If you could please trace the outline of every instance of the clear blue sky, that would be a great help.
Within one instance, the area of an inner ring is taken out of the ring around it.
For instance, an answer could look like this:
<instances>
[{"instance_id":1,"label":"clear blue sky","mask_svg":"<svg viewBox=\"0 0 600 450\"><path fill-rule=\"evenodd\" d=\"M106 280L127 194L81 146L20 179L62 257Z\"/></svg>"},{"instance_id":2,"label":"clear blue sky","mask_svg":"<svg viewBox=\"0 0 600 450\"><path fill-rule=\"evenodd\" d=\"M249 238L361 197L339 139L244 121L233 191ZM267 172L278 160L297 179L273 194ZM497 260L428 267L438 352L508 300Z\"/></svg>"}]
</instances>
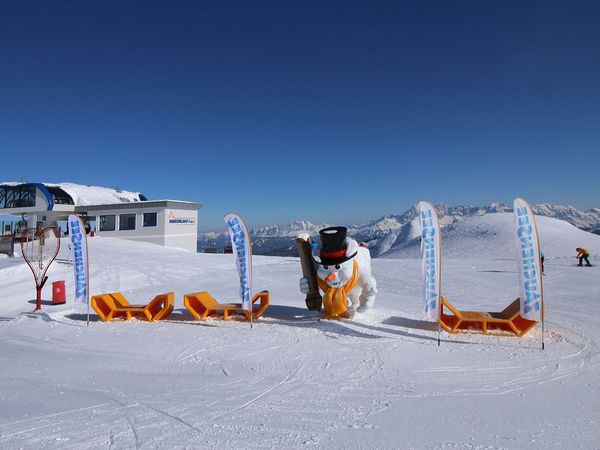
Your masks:
<instances>
[{"instance_id":1,"label":"clear blue sky","mask_svg":"<svg viewBox=\"0 0 600 450\"><path fill-rule=\"evenodd\" d=\"M207 1L27 1L3 1L0 8L0 180L67 181L140 191L150 198L171 198L203 202L200 225L221 231L223 213L238 210L252 226L304 218L315 222L354 223L402 211L421 199L452 204L485 204L521 196L533 202L568 203L581 208L600 207L600 2L557 1L361 1ZM533 174L534 184L525 182Z\"/></svg>"}]
</instances>

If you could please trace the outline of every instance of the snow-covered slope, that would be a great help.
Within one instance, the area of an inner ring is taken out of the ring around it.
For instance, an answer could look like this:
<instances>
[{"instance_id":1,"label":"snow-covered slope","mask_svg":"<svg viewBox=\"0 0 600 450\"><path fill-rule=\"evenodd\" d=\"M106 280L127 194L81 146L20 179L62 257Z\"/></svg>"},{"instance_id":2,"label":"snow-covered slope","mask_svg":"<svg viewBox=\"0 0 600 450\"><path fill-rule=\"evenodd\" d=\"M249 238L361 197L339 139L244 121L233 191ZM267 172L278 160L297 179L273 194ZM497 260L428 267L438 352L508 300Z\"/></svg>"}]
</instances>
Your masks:
<instances>
[{"instance_id":1,"label":"snow-covered slope","mask_svg":"<svg viewBox=\"0 0 600 450\"><path fill-rule=\"evenodd\" d=\"M135 448L388 448L594 448L600 440L600 332L597 324L600 313L600 270L574 267L571 248L575 241L597 252L597 240L585 242L581 231L551 219L541 222L543 246L551 257L546 266L545 289L547 312L545 351L540 350L540 325L522 339L444 334L438 347L436 325L422 320L422 285L419 259L375 259L372 266L379 288L375 309L346 322L311 320L297 285L301 266L296 258L254 257L253 290L270 289L272 306L251 330L247 322L193 322L182 306L183 293L207 290L223 302L237 300L238 284L232 255L195 254L149 244L95 237L90 239L91 294L121 290L132 302L146 302L158 293L175 291L176 309L169 319L155 324L140 321L101 323L93 313L89 328L85 324L85 307L73 305L72 267L61 262L52 265L43 298L50 298L52 281L67 280L67 305L44 305L50 321L31 319L18 314L32 310L35 291L30 270L20 258L0 258L0 448L55 449ZM517 296L517 276L513 260L500 257L512 255L511 215L493 214L465 220L444 238L444 292L458 307L499 311Z\"/></svg>"},{"instance_id":2,"label":"snow-covered slope","mask_svg":"<svg viewBox=\"0 0 600 450\"><path fill-rule=\"evenodd\" d=\"M549 217L552 217L566 221L581 229L590 230L600 227L600 208L594 208L586 211L582 211L570 205L559 205L539 204L533 206L534 212L537 214Z\"/></svg>"},{"instance_id":3,"label":"snow-covered slope","mask_svg":"<svg viewBox=\"0 0 600 450\"><path fill-rule=\"evenodd\" d=\"M496 213L470 217L457 222L451 227L444 229L442 233L442 246L444 258L476 258L483 257L487 259L515 259L516 249L514 226L514 217L512 213ZM539 230L541 247L545 254L546 258L570 258L573 262L577 247L584 247L596 254L600 254L600 236L581 230L562 220L541 216L536 216L536 220ZM396 258L420 258L420 239L418 233L412 240L407 242L403 247L392 250L381 256Z\"/></svg>"}]
</instances>

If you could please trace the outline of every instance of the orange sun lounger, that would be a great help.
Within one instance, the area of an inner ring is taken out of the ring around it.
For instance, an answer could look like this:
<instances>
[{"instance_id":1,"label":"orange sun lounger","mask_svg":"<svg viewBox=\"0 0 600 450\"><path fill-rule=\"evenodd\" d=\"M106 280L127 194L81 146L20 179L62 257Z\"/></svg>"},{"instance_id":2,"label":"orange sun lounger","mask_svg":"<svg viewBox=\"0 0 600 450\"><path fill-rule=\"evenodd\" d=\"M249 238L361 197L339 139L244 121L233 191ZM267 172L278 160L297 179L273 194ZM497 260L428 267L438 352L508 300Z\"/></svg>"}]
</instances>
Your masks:
<instances>
[{"instance_id":1,"label":"orange sun lounger","mask_svg":"<svg viewBox=\"0 0 600 450\"><path fill-rule=\"evenodd\" d=\"M250 313L242 309L242 305L238 303L219 304L207 291L193 293L184 295L184 305L196 320L202 321L211 316L227 320L232 316L244 317L250 321ZM269 305L269 299L270 295L268 291L264 291L255 294L252 300L253 305L252 310L252 320L256 320L263 315ZM254 305L259 299L260 301L259 305Z\"/></svg>"},{"instance_id":2,"label":"orange sun lounger","mask_svg":"<svg viewBox=\"0 0 600 450\"><path fill-rule=\"evenodd\" d=\"M441 327L446 331L453 334L458 333L482 333L488 335L501 336L514 335L521 338L524 335L538 323L535 321L524 319L520 314L520 301L519 297L501 312L491 312L461 311L454 307L446 298L442 297L441 305L440 322ZM446 308L450 313L444 312Z\"/></svg>"},{"instance_id":3,"label":"orange sun lounger","mask_svg":"<svg viewBox=\"0 0 600 450\"><path fill-rule=\"evenodd\" d=\"M174 292L158 295L146 305L132 305L127 300L120 292L111 293L93 296L91 302L92 307L97 313L99 317L102 321L109 321L118 318L129 320L133 317L150 321L154 321L164 319L173 311L174 305Z\"/></svg>"}]
</instances>

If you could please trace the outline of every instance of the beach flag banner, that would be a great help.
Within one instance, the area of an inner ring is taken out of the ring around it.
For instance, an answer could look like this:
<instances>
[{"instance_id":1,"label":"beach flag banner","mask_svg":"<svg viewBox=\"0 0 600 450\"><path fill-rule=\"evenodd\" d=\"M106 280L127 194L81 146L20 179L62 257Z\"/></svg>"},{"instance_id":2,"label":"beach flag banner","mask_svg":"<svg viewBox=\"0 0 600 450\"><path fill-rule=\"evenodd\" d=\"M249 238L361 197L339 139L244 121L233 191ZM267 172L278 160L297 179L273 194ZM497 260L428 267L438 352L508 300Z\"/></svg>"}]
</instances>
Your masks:
<instances>
[{"instance_id":1,"label":"beach flag banner","mask_svg":"<svg viewBox=\"0 0 600 450\"><path fill-rule=\"evenodd\" d=\"M521 310L520 314L523 318L534 321L539 321L543 320L543 289L540 254L540 247L538 233L533 211L528 203L520 198L514 199L514 213L517 247L517 260L519 276L519 284L520 306Z\"/></svg>"},{"instance_id":2,"label":"beach flag banner","mask_svg":"<svg viewBox=\"0 0 600 450\"><path fill-rule=\"evenodd\" d=\"M224 219L227 225L231 240L233 252L238 270L240 283L240 293L243 309L252 313L252 296L251 292L252 270L252 263L251 242L248 229L245 223L241 217L234 213L228 213Z\"/></svg>"},{"instance_id":3,"label":"beach flag banner","mask_svg":"<svg viewBox=\"0 0 600 450\"><path fill-rule=\"evenodd\" d=\"M439 320L441 295L441 237L438 217L434 206L427 202L421 201L418 205L418 212L421 229L422 270L424 283L425 307L424 312L426 317L437 321Z\"/></svg>"},{"instance_id":4,"label":"beach flag banner","mask_svg":"<svg viewBox=\"0 0 600 450\"><path fill-rule=\"evenodd\" d=\"M89 270L88 259L87 238L84 224L78 216L73 215L69 215L68 220L68 228L71 251L71 258L73 263L75 282L75 303L84 304L89 304Z\"/></svg>"}]
</instances>

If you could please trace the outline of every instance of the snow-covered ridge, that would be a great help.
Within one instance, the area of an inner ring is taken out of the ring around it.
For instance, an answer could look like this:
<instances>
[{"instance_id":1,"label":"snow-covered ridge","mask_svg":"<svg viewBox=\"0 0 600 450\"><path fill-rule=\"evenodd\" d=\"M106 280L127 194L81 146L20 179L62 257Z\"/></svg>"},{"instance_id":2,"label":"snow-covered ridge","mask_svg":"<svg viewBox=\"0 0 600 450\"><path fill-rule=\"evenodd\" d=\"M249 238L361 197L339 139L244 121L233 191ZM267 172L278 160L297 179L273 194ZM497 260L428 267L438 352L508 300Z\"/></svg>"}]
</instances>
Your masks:
<instances>
[{"instance_id":1,"label":"snow-covered ridge","mask_svg":"<svg viewBox=\"0 0 600 450\"><path fill-rule=\"evenodd\" d=\"M389 215L358 225L347 225L349 236L366 243L373 256L396 254L403 248L410 245L419 234L419 225L417 219L417 208L415 204L409 209L400 215ZM332 225L328 224L314 224L305 220L297 220L289 224L280 224L257 228L250 230L254 240L254 247L257 254L276 255L294 255L295 251L292 239L304 231L317 238L319 230ZM582 230L600 232L600 208L583 211L569 205L559 205L541 204L532 206L536 214L565 221ZM503 203L498 202L485 206L448 206L444 204L437 205L442 228L446 231L453 229L459 222L471 217L483 216L487 214L512 212L512 208ZM210 245L220 247L226 240L226 234L214 234L200 236L200 252L205 242L212 241Z\"/></svg>"},{"instance_id":2,"label":"snow-covered ridge","mask_svg":"<svg viewBox=\"0 0 600 450\"><path fill-rule=\"evenodd\" d=\"M251 231L252 236L257 237L287 237L296 238L300 232L305 232L314 235L318 235L318 231L321 229L333 225L325 224L318 224L320 225L313 224L309 221L305 220L296 220L289 224L279 224L253 229Z\"/></svg>"},{"instance_id":3,"label":"snow-covered ridge","mask_svg":"<svg viewBox=\"0 0 600 450\"><path fill-rule=\"evenodd\" d=\"M498 260L514 260L517 252L515 239L514 214L506 212L467 217L442 231L442 253L444 258L456 259L477 258L486 258ZM590 250L595 257L600 252L600 236L581 230L563 220L539 215L536 220L538 228L541 248L548 259L565 259L575 264L576 247L583 247ZM402 259L411 258L421 259L420 239L418 234L415 238L392 248L381 257Z\"/></svg>"},{"instance_id":4,"label":"snow-covered ridge","mask_svg":"<svg viewBox=\"0 0 600 450\"><path fill-rule=\"evenodd\" d=\"M533 206L534 212L539 215L556 218L567 221L578 228L590 231L596 229L600 228L600 208L594 208L586 211L582 211L570 205L561 205L539 204Z\"/></svg>"}]
</instances>

